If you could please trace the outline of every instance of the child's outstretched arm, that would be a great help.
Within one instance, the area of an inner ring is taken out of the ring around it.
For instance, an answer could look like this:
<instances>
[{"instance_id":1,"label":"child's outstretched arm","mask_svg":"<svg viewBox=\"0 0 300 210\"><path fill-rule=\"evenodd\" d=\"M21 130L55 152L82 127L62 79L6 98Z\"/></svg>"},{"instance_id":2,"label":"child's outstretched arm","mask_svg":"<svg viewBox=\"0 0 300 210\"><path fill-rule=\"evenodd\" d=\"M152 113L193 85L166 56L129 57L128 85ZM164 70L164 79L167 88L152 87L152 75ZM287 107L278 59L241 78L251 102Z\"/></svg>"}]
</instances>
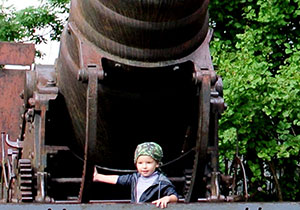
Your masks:
<instances>
[{"instance_id":1,"label":"child's outstretched arm","mask_svg":"<svg viewBox=\"0 0 300 210\"><path fill-rule=\"evenodd\" d=\"M169 196L165 196L159 199L152 202L154 205L155 203L157 207L166 208L168 204L169 203L173 202L177 202L178 200L177 196L175 195L171 195Z\"/></svg>"},{"instance_id":2,"label":"child's outstretched arm","mask_svg":"<svg viewBox=\"0 0 300 210\"><path fill-rule=\"evenodd\" d=\"M110 184L116 184L119 176L117 175L109 175L99 174L97 171L96 167L94 168L93 181L96 182L102 182Z\"/></svg>"}]
</instances>

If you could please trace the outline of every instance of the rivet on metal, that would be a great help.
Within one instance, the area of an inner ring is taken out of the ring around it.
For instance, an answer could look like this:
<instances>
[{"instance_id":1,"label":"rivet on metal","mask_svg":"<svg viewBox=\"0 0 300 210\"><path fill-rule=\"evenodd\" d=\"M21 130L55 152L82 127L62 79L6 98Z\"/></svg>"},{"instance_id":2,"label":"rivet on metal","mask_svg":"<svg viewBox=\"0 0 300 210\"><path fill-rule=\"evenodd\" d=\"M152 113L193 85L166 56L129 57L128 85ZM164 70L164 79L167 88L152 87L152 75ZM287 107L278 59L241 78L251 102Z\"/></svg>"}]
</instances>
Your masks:
<instances>
[{"instance_id":1,"label":"rivet on metal","mask_svg":"<svg viewBox=\"0 0 300 210\"><path fill-rule=\"evenodd\" d=\"M180 69L180 67L178 66L174 66L173 71L176 71Z\"/></svg>"},{"instance_id":2,"label":"rivet on metal","mask_svg":"<svg viewBox=\"0 0 300 210\"><path fill-rule=\"evenodd\" d=\"M117 68L121 68L121 64L117 63L115 63L115 67Z\"/></svg>"}]
</instances>

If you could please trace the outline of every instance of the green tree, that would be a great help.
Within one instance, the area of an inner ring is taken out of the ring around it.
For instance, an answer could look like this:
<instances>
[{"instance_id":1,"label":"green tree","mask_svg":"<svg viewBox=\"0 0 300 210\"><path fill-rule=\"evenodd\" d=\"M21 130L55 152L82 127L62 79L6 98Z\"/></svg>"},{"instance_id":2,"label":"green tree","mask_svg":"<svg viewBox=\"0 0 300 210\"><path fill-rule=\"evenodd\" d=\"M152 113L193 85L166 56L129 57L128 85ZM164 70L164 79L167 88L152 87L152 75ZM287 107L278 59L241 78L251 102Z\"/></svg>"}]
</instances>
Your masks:
<instances>
[{"instance_id":1,"label":"green tree","mask_svg":"<svg viewBox=\"0 0 300 210\"><path fill-rule=\"evenodd\" d=\"M48 0L46 1L40 0L40 5L36 7L28 7L24 9L18 11L12 6L3 6L8 4L8 0L2 0L0 4L0 41L23 42L29 42L37 44L46 43L50 40L59 40L65 23L68 11L68 6L69 0ZM39 57L42 54L38 53Z\"/></svg>"},{"instance_id":2,"label":"green tree","mask_svg":"<svg viewBox=\"0 0 300 210\"><path fill-rule=\"evenodd\" d=\"M221 119L220 128L220 151L224 158L232 159L235 152L235 146L238 141L239 153L248 169L247 174L249 179L251 196L252 200L299 200L299 173L300 160L299 156L300 144L300 102L299 98L300 88L300 38L300 0L258 0L222 1L211 1L210 10L211 23L215 31L215 35L211 47L214 63L218 68L218 73L222 76L224 84L224 95L228 108Z\"/></svg>"}]
</instances>

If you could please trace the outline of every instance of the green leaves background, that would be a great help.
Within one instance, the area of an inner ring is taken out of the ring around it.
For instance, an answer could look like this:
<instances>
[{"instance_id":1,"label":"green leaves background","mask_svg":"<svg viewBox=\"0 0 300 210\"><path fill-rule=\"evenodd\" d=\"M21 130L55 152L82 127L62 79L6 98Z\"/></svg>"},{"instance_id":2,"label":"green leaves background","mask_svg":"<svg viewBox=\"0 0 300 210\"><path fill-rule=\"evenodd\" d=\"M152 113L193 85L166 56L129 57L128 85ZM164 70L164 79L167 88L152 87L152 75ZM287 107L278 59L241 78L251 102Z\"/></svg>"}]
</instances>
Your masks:
<instances>
[{"instance_id":1,"label":"green leaves background","mask_svg":"<svg viewBox=\"0 0 300 210\"><path fill-rule=\"evenodd\" d=\"M232 160L235 153L235 146L238 141L239 156L242 157L247 168L247 173L250 185L251 200L299 200L299 191L296 186L299 186L299 171L300 161L299 157L300 141L300 102L299 98L300 86L300 27L299 0L263 0L251 1L241 0L239 1L211 1L210 14L212 25L215 31L215 36L211 44L211 48L214 64L218 67L217 73L222 76L224 84L224 95L228 108L221 119L220 128L220 150L222 157ZM274 176L279 180L279 184L275 182Z\"/></svg>"}]
</instances>

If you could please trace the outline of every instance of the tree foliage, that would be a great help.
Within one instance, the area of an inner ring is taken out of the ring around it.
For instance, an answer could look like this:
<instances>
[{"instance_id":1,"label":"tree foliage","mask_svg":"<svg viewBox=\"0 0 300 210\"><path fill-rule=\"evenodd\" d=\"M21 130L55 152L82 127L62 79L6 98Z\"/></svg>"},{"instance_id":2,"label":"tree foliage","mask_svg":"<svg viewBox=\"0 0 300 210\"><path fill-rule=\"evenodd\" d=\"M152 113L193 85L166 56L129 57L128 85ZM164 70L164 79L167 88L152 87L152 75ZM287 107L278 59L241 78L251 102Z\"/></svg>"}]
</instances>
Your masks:
<instances>
[{"instance_id":1,"label":"tree foliage","mask_svg":"<svg viewBox=\"0 0 300 210\"><path fill-rule=\"evenodd\" d=\"M210 12L211 23L215 31L215 36L211 44L213 59L218 68L218 73L222 76L224 83L224 95L228 108L221 119L220 128L220 150L224 158L233 159L236 142L238 142L239 153L248 169L247 173L249 180L252 200L295 200L299 200L299 173L300 161L299 157L300 143L300 53L300 0L256 0L225 1L215 0L211 2Z\"/></svg>"},{"instance_id":2,"label":"tree foliage","mask_svg":"<svg viewBox=\"0 0 300 210\"><path fill-rule=\"evenodd\" d=\"M65 14L69 11L68 6L69 0L48 0L46 1L40 0L40 5L36 7L31 6L21 10L17 10L12 6L7 6L9 2L6 0L2 0L0 4L0 41L30 42L36 44L45 43L49 40L59 40L66 20Z\"/></svg>"}]
</instances>

